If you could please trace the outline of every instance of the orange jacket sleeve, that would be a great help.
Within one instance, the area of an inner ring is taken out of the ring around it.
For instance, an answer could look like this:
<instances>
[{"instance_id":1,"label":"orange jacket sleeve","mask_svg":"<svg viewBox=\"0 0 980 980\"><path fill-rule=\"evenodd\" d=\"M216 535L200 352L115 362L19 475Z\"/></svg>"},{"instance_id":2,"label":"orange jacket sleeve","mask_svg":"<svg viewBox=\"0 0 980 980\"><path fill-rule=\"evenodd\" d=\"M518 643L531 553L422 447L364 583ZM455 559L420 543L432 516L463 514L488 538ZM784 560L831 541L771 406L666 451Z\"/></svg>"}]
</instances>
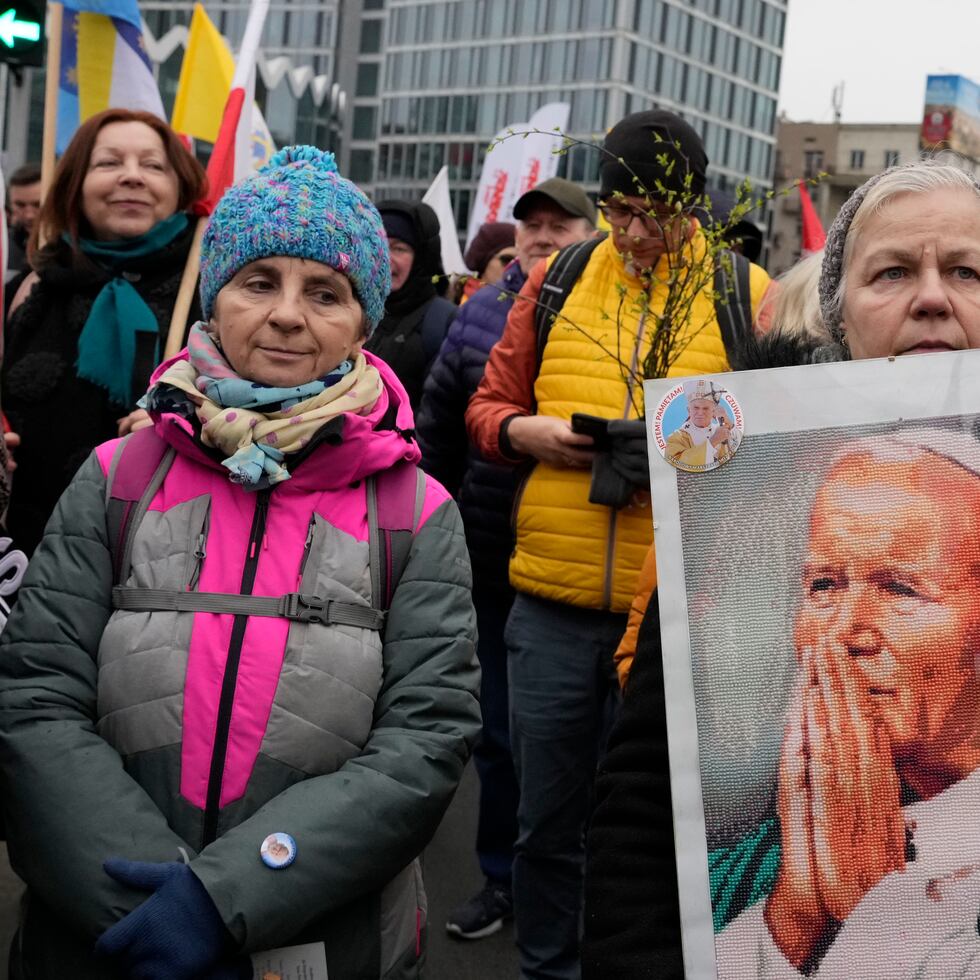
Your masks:
<instances>
[{"instance_id":1,"label":"orange jacket sleeve","mask_svg":"<svg viewBox=\"0 0 980 980\"><path fill-rule=\"evenodd\" d=\"M614 655L614 661L621 688L625 688L626 683L636 650L638 633L649 603L657 586L657 575L654 545L651 544L641 569L637 585L637 590L630 608L626 631Z\"/></svg>"},{"instance_id":2,"label":"orange jacket sleeve","mask_svg":"<svg viewBox=\"0 0 980 980\"><path fill-rule=\"evenodd\" d=\"M521 460L513 454L506 442L501 446L501 428L506 420L516 415L530 415L534 413L533 387L538 369L535 315L536 303L545 276L547 261L540 261L533 268L510 312L500 341L492 348L480 385L470 400L466 413L466 423L470 438L484 458L491 462L512 464Z\"/></svg>"}]
</instances>

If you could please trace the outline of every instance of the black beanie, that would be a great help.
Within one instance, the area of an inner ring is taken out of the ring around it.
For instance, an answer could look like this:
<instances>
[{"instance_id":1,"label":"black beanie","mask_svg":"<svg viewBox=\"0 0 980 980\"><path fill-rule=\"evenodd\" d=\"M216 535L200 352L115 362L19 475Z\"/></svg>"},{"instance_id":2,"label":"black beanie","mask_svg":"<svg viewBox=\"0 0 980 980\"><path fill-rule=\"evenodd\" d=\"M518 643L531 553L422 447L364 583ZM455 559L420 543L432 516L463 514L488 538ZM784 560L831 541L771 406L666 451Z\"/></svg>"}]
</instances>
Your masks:
<instances>
[{"instance_id":1,"label":"black beanie","mask_svg":"<svg viewBox=\"0 0 980 980\"><path fill-rule=\"evenodd\" d=\"M382 210L381 215L388 239L398 239L416 250L419 245L419 238L417 230L410 216L398 210Z\"/></svg>"},{"instance_id":2,"label":"black beanie","mask_svg":"<svg viewBox=\"0 0 980 980\"><path fill-rule=\"evenodd\" d=\"M674 113L664 110L650 110L629 115L614 126L605 138L600 169L600 196L606 200L616 191L628 196L636 196L645 192L653 198L662 198L663 194L657 191L658 184L684 198L698 198L703 194L706 181L707 159L702 140L691 126ZM685 187L685 177L691 173L690 188ZM667 167L656 158L666 156ZM671 161L675 164L669 175L667 170Z\"/></svg>"}]
</instances>

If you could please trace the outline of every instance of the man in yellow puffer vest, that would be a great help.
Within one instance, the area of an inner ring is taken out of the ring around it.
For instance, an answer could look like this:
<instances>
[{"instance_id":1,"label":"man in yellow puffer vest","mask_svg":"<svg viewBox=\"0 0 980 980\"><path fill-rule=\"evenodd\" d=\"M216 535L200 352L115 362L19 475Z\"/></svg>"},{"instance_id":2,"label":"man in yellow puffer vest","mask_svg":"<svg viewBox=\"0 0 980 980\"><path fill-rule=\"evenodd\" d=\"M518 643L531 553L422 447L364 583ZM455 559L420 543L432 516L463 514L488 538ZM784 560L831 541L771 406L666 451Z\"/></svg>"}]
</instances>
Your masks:
<instances>
[{"instance_id":1,"label":"man in yellow puffer vest","mask_svg":"<svg viewBox=\"0 0 980 980\"><path fill-rule=\"evenodd\" d=\"M609 132L603 146L600 203L613 231L594 250L552 327L542 353L538 353L535 311L548 264L542 261L531 273L511 311L503 337L492 350L482 382L466 412L471 439L488 461L528 465L529 475L515 502L516 542L509 577L518 594L507 622L512 748L521 793L513 875L516 934L523 980L578 980L584 830L599 747L616 701L617 684L612 660L653 534L637 378L654 336L653 324L667 299L670 266L713 260L695 218L672 208L665 199L692 201L703 195L707 159L698 133L677 116L663 110L629 115ZM712 298L698 293L687 306L687 322L673 325L676 351L667 376L699 375L730 369ZM571 431L574 412L608 419L613 452L597 453L591 436ZM753 315L757 314L770 279L754 265L749 278ZM618 482L627 491L614 500L602 492Z\"/></svg>"}]
</instances>

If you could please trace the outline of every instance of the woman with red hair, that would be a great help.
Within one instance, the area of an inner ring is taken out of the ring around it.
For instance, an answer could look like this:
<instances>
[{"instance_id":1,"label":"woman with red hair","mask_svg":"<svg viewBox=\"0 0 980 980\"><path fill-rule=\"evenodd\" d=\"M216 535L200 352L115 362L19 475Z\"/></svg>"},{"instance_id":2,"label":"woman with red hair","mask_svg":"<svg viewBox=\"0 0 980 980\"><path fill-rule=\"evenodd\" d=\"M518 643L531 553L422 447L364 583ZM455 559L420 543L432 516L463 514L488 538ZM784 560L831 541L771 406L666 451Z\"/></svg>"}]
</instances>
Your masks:
<instances>
[{"instance_id":1,"label":"woman with red hair","mask_svg":"<svg viewBox=\"0 0 980 980\"><path fill-rule=\"evenodd\" d=\"M119 424L134 408L160 358L194 229L188 211L207 186L204 171L162 119L145 112L112 108L87 120L78 130L60 162L44 201L30 247L33 270L13 300L7 330L3 384L5 412L22 441L17 453L17 476L8 517L8 531L30 555L59 497L94 446L116 435ZM192 309L190 323L197 319L200 311Z\"/></svg>"}]
</instances>

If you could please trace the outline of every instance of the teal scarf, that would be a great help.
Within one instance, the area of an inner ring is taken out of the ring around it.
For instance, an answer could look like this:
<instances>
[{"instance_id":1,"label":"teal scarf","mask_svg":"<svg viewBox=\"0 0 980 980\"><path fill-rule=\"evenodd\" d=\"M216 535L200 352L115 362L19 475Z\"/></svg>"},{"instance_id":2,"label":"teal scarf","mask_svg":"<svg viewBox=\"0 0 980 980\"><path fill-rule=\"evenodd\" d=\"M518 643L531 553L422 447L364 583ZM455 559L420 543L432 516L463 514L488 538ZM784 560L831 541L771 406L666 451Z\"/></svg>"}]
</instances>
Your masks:
<instances>
[{"instance_id":1,"label":"teal scarf","mask_svg":"<svg viewBox=\"0 0 980 980\"><path fill-rule=\"evenodd\" d=\"M113 278L104 286L95 299L79 338L76 368L80 377L107 390L111 402L125 408L130 407L133 397L131 389L136 347L136 334L142 332L159 335L159 325L155 316L137 291L119 270L130 260L150 255L163 249L184 233L188 225L188 215L180 212L160 222L143 235L136 238L112 241L99 241L83 238L78 241L82 252L113 273ZM159 359L159 341L154 362Z\"/></svg>"}]
</instances>

